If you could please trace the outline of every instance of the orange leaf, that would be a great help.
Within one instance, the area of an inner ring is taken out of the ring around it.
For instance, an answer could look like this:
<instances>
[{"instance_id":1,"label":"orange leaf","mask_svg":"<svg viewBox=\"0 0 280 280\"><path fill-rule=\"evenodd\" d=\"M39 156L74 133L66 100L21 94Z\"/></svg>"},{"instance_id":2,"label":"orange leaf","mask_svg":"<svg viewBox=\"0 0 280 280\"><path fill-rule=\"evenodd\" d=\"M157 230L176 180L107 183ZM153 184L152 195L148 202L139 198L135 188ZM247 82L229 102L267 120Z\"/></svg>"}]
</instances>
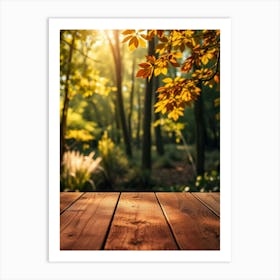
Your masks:
<instances>
[{"instance_id":1,"label":"orange leaf","mask_svg":"<svg viewBox=\"0 0 280 280\"><path fill-rule=\"evenodd\" d=\"M148 69L141 69L137 72L136 77L149 78L150 80L152 73L152 67Z\"/></svg>"},{"instance_id":2,"label":"orange leaf","mask_svg":"<svg viewBox=\"0 0 280 280\"><path fill-rule=\"evenodd\" d=\"M143 39L148 40L148 36L144 34L140 34L140 35Z\"/></svg>"},{"instance_id":3,"label":"orange leaf","mask_svg":"<svg viewBox=\"0 0 280 280\"><path fill-rule=\"evenodd\" d=\"M132 51L136 49L135 42L135 37L132 37L129 42L129 47L130 51Z\"/></svg>"},{"instance_id":4,"label":"orange leaf","mask_svg":"<svg viewBox=\"0 0 280 280\"><path fill-rule=\"evenodd\" d=\"M159 87L157 90L157 92L160 92L165 91L166 88L164 87Z\"/></svg>"},{"instance_id":5,"label":"orange leaf","mask_svg":"<svg viewBox=\"0 0 280 280\"><path fill-rule=\"evenodd\" d=\"M134 37L134 46L137 48L139 44L137 37Z\"/></svg>"},{"instance_id":6,"label":"orange leaf","mask_svg":"<svg viewBox=\"0 0 280 280\"><path fill-rule=\"evenodd\" d=\"M181 70L183 72L189 72L191 69L193 65L194 61L193 57L192 56L190 57L184 62L182 67Z\"/></svg>"},{"instance_id":7,"label":"orange leaf","mask_svg":"<svg viewBox=\"0 0 280 280\"><path fill-rule=\"evenodd\" d=\"M146 62L142 63L140 63L139 66L143 68L146 68L151 67L151 64Z\"/></svg>"},{"instance_id":8,"label":"orange leaf","mask_svg":"<svg viewBox=\"0 0 280 280\"><path fill-rule=\"evenodd\" d=\"M132 36L130 35L128 36L126 36L122 41L122 43L124 43L128 41L128 40L132 38Z\"/></svg>"},{"instance_id":9,"label":"orange leaf","mask_svg":"<svg viewBox=\"0 0 280 280\"><path fill-rule=\"evenodd\" d=\"M162 43L161 43L156 46L156 50L160 50L164 48L166 44Z\"/></svg>"},{"instance_id":10,"label":"orange leaf","mask_svg":"<svg viewBox=\"0 0 280 280\"><path fill-rule=\"evenodd\" d=\"M167 37L162 37L158 39L160 40L160 41L165 43L169 41L168 40Z\"/></svg>"},{"instance_id":11,"label":"orange leaf","mask_svg":"<svg viewBox=\"0 0 280 280\"><path fill-rule=\"evenodd\" d=\"M137 72L136 77L145 77L146 73L145 69L141 69Z\"/></svg>"},{"instance_id":12,"label":"orange leaf","mask_svg":"<svg viewBox=\"0 0 280 280\"><path fill-rule=\"evenodd\" d=\"M180 66L176 60L176 59L172 57L169 61L174 67L179 67Z\"/></svg>"},{"instance_id":13,"label":"orange leaf","mask_svg":"<svg viewBox=\"0 0 280 280\"><path fill-rule=\"evenodd\" d=\"M132 34L135 33L135 30L125 30L121 33L124 35Z\"/></svg>"},{"instance_id":14,"label":"orange leaf","mask_svg":"<svg viewBox=\"0 0 280 280\"><path fill-rule=\"evenodd\" d=\"M157 34L159 38L162 38L164 34L164 31L162 30L157 30Z\"/></svg>"},{"instance_id":15,"label":"orange leaf","mask_svg":"<svg viewBox=\"0 0 280 280\"><path fill-rule=\"evenodd\" d=\"M217 83L219 83L219 76L217 75L214 76L214 81Z\"/></svg>"}]
</instances>

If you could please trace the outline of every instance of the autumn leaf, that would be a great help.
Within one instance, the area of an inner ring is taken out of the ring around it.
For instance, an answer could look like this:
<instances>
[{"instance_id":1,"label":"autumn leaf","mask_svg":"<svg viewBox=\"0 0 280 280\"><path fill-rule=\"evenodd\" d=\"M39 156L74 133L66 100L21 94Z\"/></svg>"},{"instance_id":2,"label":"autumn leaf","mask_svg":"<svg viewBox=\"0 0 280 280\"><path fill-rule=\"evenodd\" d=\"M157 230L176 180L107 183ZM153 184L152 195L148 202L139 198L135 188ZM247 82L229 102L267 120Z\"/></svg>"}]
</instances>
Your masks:
<instances>
[{"instance_id":1,"label":"autumn leaf","mask_svg":"<svg viewBox=\"0 0 280 280\"><path fill-rule=\"evenodd\" d=\"M166 78L162 80L164 83L169 84L167 83L171 83L174 81L170 78Z\"/></svg>"},{"instance_id":2,"label":"autumn leaf","mask_svg":"<svg viewBox=\"0 0 280 280\"><path fill-rule=\"evenodd\" d=\"M141 69L137 72L136 77L147 78L150 80L152 76L153 72L153 66L151 66L148 68Z\"/></svg>"},{"instance_id":3,"label":"autumn leaf","mask_svg":"<svg viewBox=\"0 0 280 280\"><path fill-rule=\"evenodd\" d=\"M183 109L181 108L175 108L168 114L168 118L173 119L175 121L177 121L179 117L179 116L183 116Z\"/></svg>"},{"instance_id":4,"label":"autumn leaf","mask_svg":"<svg viewBox=\"0 0 280 280\"><path fill-rule=\"evenodd\" d=\"M154 37L157 36L160 40L164 41L168 40L167 39L164 34L164 30L150 30L149 29L147 37L149 41L150 40Z\"/></svg>"},{"instance_id":5,"label":"autumn leaf","mask_svg":"<svg viewBox=\"0 0 280 280\"><path fill-rule=\"evenodd\" d=\"M134 34L135 32L135 30L124 30L121 34L123 35Z\"/></svg>"},{"instance_id":6,"label":"autumn leaf","mask_svg":"<svg viewBox=\"0 0 280 280\"><path fill-rule=\"evenodd\" d=\"M145 63L140 63L139 66L143 68L147 68L151 67L151 63L143 62Z\"/></svg>"},{"instance_id":7,"label":"autumn leaf","mask_svg":"<svg viewBox=\"0 0 280 280\"><path fill-rule=\"evenodd\" d=\"M131 51L135 50L138 46L139 42L138 44L138 39L136 37L132 37L129 42L128 44L129 46L129 50Z\"/></svg>"},{"instance_id":8,"label":"autumn leaf","mask_svg":"<svg viewBox=\"0 0 280 280\"><path fill-rule=\"evenodd\" d=\"M122 43L124 43L128 42L128 46L130 51L133 51L138 48L139 45L144 48L146 47L146 41L145 41L147 38L145 34L142 32L145 32L145 30L125 30L121 33L126 37L123 38Z\"/></svg>"},{"instance_id":9,"label":"autumn leaf","mask_svg":"<svg viewBox=\"0 0 280 280\"><path fill-rule=\"evenodd\" d=\"M141 69L137 72L136 77L147 78L150 80L153 74L154 69L154 65L156 60L154 56L146 56L146 60L148 61L139 64L140 67L144 69Z\"/></svg>"},{"instance_id":10,"label":"autumn leaf","mask_svg":"<svg viewBox=\"0 0 280 280\"><path fill-rule=\"evenodd\" d=\"M123 42L128 44L129 49L134 50L140 46L145 48L147 42L156 36L158 43L155 48L156 57L155 56L146 57L146 62L139 63L139 69L136 76L150 80L153 76L163 75L162 79L163 85L156 90L158 94L158 99L154 107L157 113L167 114L168 119L176 121L184 114L184 108L191 105L198 97L201 93L201 85L219 90L219 73L216 73L218 69L217 67L218 63L212 60L218 56L220 45L220 30L149 30L145 33L144 30L126 30L122 33L124 37ZM175 67L180 67L181 74L175 78L167 77L170 66ZM181 61L182 56L186 54L186 49L190 56ZM182 73L191 73L186 76ZM194 69L193 73L190 72Z\"/></svg>"},{"instance_id":11,"label":"autumn leaf","mask_svg":"<svg viewBox=\"0 0 280 280\"><path fill-rule=\"evenodd\" d=\"M142 38L141 37L143 36L139 37L138 36L139 43L141 47L146 48L147 45L145 40Z\"/></svg>"},{"instance_id":12,"label":"autumn leaf","mask_svg":"<svg viewBox=\"0 0 280 280\"><path fill-rule=\"evenodd\" d=\"M214 77L214 81L217 83L219 83L219 75L216 74Z\"/></svg>"},{"instance_id":13,"label":"autumn leaf","mask_svg":"<svg viewBox=\"0 0 280 280\"><path fill-rule=\"evenodd\" d=\"M124 43L130 40L133 36L129 35L130 36L126 36L122 41L122 43Z\"/></svg>"},{"instance_id":14,"label":"autumn leaf","mask_svg":"<svg viewBox=\"0 0 280 280\"><path fill-rule=\"evenodd\" d=\"M208 52L201 57L201 61L205 66L209 61L210 60L214 57L213 53L209 52Z\"/></svg>"},{"instance_id":15,"label":"autumn leaf","mask_svg":"<svg viewBox=\"0 0 280 280\"><path fill-rule=\"evenodd\" d=\"M184 72L189 72L192 68L194 64L194 59L191 55L191 57L188 57L184 62L181 68L181 71Z\"/></svg>"},{"instance_id":16,"label":"autumn leaf","mask_svg":"<svg viewBox=\"0 0 280 280\"><path fill-rule=\"evenodd\" d=\"M165 43L161 43L157 45L156 48L156 53L163 54L165 52L166 48L165 49L166 45Z\"/></svg>"},{"instance_id":17,"label":"autumn leaf","mask_svg":"<svg viewBox=\"0 0 280 280\"><path fill-rule=\"evenodd\" d=\"M181 65L176 61L178 60L176 59L181 57L181 54L179 53L172 53L168 55L168 60L170 64L174 67L178 67Z\"/></svg>"},{"instance_id":18,"label":"autumn leaf","mask_svg":"<svg viewBox=\"0 0 280 280\"><path fill-rule=\"evenodd\" d=\"M211 69L207 68L201 68L203 69L198 69L192 74L192 78L203 80L207 80L208 79L213 75L213 71Z\"/></svg>"}]
</instances>

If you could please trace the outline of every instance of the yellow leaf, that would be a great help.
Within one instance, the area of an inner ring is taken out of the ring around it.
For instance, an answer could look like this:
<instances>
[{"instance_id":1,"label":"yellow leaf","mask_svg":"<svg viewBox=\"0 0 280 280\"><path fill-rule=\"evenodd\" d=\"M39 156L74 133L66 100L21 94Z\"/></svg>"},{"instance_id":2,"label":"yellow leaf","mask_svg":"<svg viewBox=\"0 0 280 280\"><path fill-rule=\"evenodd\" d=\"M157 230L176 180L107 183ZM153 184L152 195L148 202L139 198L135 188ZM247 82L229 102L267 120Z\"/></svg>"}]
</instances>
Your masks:
<instances>
[{"instance_id":1,"label":"yellow leaf","mask_svg":"<svg viewBox=\"0 0 280 280\"><path fill-rule=\"evenodd\" d=\"M140 37L138 37L139 42L141 47L146 48L146 41L144 40Z\"/></svg>"},{"instance_id":2,"label":"yellow leaf","mask_svg":"<svg viewBox=\"0 0 280 280\"><path fill-rule=\"evenodd\" d=\"M173 80L170 78L166 78L162 80L164 83L172 83Z\"/></svg>"},{"instance_id":3,"label":"yellow leaf","mask_svg":"<svg viewBox=\"0 0 280 280\"><path fill-rule=\"evenodd\" d=\"M159 76L161 73L161 69L160 68L156 68L154 72L155 76Z\"/></svg>"},{"instance_id":4,"label":"yellow leaf","mask_svg":"<svg viewBox=\"0 0 280 280\"><path fill-rule=\"evenodd\" d=\"M168 114L168 118L171 118L175 121L177 121L179 117L176 111L173 111Z\"/></svg>"},{"instance_id":5,"label":"yellow leaf","mask_svg":"<svg viewBox=\"0 0 280 280\"><path fill-rule=\"evenodd\" d=\"M167 68L162 68L161 71L162 74L166 75L167 73Z\"/></svg>"},{"instance_id":6,"label":"yellow leaf","mask_svg":"<svg viewBox=\"0 0 280 280\"><path fill-rule=\"evenodd\" d=\"M161 107L157 107L155 111L155 113L158 113L162 111Z\"/></svg>"},{"instance_id":7,"label":"yellow leaf","mask_svg":"<svg viewBox=\"0 0 280 280\"><path fill-rule=\"evenodd\" d=\"M173 55L177 58L181 58L183 54L180 52L176 52L178 53L173 53Z\"/></svg>"},{"instance_id":8,"label":"yellow leaf","mask_svg":"<svg viewBox=\"0 0 280 280\"><path fill-rule=\"evenodd\" d=\"M134 51L136 48L134 44L130 44L132 45L129 45L129 49L130 51Z\"/></svg>"},{"instance_id":9,"label":"yellow leaf","mask_svg":"<svg viewBox=\"0 0 280 280\"><path fill-rule=\"evenodd\" d=\"M202 56L201 60L204 65L206 65L208 63L208 59L207 55L203 55L205 56Z\"/></svg>"}]
</instances>

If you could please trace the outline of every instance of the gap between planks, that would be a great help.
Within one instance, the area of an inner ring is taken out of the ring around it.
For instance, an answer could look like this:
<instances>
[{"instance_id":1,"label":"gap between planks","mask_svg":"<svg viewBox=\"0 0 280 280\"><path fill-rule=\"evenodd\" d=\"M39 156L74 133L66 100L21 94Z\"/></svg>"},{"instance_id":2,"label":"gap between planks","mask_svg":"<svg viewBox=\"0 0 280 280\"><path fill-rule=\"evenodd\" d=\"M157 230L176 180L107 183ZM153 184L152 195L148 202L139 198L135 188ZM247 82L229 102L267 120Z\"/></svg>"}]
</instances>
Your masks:
<instances>
[{"instance_id":1,"label":"gap between planks","mask_svg":"<svg viewBox=\"0 0 280 280\"><path fill-rule=\"evenodd\" d=\"M78 200L61 215L60 224L60 250L100 250L104 242L104 239L119 197L119 192L109 192L107 193L86 193L82 198Z\"/></svg>"},{"instance_id":2,"label":"gap between planks","mask_svg":"<svg viewBox=\"0 0 280 280\"><path fill-rule=\"evenodd\" d=\"M212 196L220 195L220 193L190 193L206 207L211 211L218 217L220 218L220 200L216 198L215 198Z\"/></svg>"},{"instance_id":3,"label":"gap between planks","mask_svg":"<svg viewBox=\"0 0 280 280\"><path fill-rule=\"evenodd\" d=\"M179 248L176 243L168 224L163 214L155 194L154 192L122 192L118 203L105 246L104 250L178 250Z\"/></svg>"},{"instance_id":4,"label":"gap between planks","mask_svg":"<svg viewBox=\"0 0 280 280\"><path fill-rule=\"evenodd\" d=\"M116 203L115 207L113 211L113 213L110 220L107 230L105 234L105 236L100 250L104 250L108 236L110 232L112 224L116 211L116 210L118 206L121 195L121 193L120 191L116 202Z\"/></svg>"},{"instance_id":5,"label":"gap between planks","mask_svg":"<svg viewBox=\"0 0 280 280\"><path fill-rule=\"evenodd\" d=\"M158 196L162 196L161 193L156 194L158 193L153 192L153 196L155 197L155 201L158 206L160 210L159 210L162 214L169 231L178 249L184 250L188 249L185 245L181 245L178 241L178 237L179 235L179 240L180 242L180 235L182 235L178 230L178 228L176 225L174 229L174 219L172 222L172 217L170 217L170 210L168 210L168 205L164 205L164 201L163 199L163 204L162 203ZM118 196L107 228L105 232L104 238L99 250L110 249L105 247L108 240L108 236L110 235L114 221L116 217L116 213L118 210L119 205L121 197L124 193L118 192ZM193 194L189 194L189 198L192 197L197 203L201 205L202 209L206 209L214 215L220 217L215 212L207 203L203 201ZM85 193L82 193L80 196L75 199L65 208L64 209L62 213L63 213L68 209L82 197ZM178 213L180 217L184 217L185 213L179 213L178 210L180 209L172 209L176 211L178 216ZM173 193L169 193L171 198L172 196L177 198L177 195ZM215 247L209 248L210 249L216 249L217 245L213 246ZM209 201L211 202L212 201L213 203L213 199ZM112 247L111 250L115 250ZM138 249L142 250L144 249L138 248ZM167 206L167 213L166 210L166 206ZM177 233L177 239L176 236L176 231ZM199 247L201 246L198 243ZM134 193L134 195L136 194L138 193ZM137 222L137 220L133 222ZM212 233L214 233L212 229ZM187 195L182 195L185 196ZM208 197L207 195L206 198Z\"/></svg>"},{"instance_id":6,"label":"gap between planks","mask_svg":"<svg viewBox=\"0 0 280 280\"><path fill-rule=\"evenodd\" d=\"M165 216L171 228L177 242L181 250L219 250L220 246L220 219L207 207L203 204L199 200L189 193L156 193L156 194L161 205Z\"/></svg>"},{"instance_id":7,"label":"gap between planks","mask_svg":"<svg viewBox=\"0 0 280 280\"><path fill-rule=\"evenodd\" d=\"M61 210L60 208L60 215L62 214L78 200L85 194L85 192L81 193L73 192L63 192L61 193L60 193L60 204L61 206L61 201L65 200L64 201L65 205ZM63 194L66 194L66 196L74 196L74 198L70 199L67 201L67 199L62 197L61 196L65 195Z\"/></svg>"}]
</instances>

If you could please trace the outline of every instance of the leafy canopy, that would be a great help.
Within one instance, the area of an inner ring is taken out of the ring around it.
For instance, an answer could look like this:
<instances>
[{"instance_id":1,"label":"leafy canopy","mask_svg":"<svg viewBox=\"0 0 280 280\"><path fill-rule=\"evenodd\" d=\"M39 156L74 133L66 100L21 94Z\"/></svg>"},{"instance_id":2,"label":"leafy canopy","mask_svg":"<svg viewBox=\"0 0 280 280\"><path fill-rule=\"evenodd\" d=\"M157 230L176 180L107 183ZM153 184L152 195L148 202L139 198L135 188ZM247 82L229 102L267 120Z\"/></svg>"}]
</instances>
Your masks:
<instances>
[{"instance_id":1,"label":"leafy canopy","mask_svg":"<svg viewBox=\"0 0 280 280\"><path fill-rule=\"evenodd\" d=\"M215 83L219 84L220 36L220 30L150 30L146 31L142 30L125 30L121 33L124 37L122 42L128 44L130 50L132 51L139 47L146 47L146 42L155 39L157 43L155 50L155 55L146 56L146 61L139 64L140 68L135 76L138 77L151 80L153 76L163 75L162 82L165 84L157 89L158 95L158 99L155 105L155 112L160 112L163 114L168 114L168 118L172 119L176 121L183 113L186 106L190 106L197 98L201 93L201 89L202 85L213 88ZM172 68L178 69L175 78L170 73Z\"/></svg>"}]
</instances>

